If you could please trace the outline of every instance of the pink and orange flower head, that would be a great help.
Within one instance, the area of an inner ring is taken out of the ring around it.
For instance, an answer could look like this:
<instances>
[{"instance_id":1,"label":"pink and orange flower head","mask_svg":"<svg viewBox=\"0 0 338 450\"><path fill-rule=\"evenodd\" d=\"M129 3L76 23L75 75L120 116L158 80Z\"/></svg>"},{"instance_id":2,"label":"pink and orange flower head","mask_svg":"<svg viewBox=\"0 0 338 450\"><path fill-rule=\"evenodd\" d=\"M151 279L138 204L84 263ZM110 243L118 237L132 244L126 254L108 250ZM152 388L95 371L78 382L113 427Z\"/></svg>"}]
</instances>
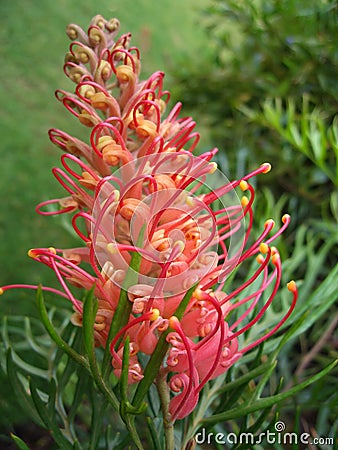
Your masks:
<instances>
[{"instance_id":1,"label":"pink and orange flower head","mask_svg":"<svg viewBox=\"0 0 338 450\"><path fill-rule=\"evenodd\" d=\"M98 346L110 346L112 367L117 378L121 373L124 342L128 335L130 353L128 379L129 383L138 383L144 376L141 354L152 355L162 334L166 335L167 351L159 370L166 375L172 395L170 410L173 419L183 418L191 412L198 401L200 391L208 381L226 372L241 356L267 339L283 325L295 306L297 291L294 281L287 284L294 298L287 313L272 327L250 341L243 334L253 329L273 302L281 281L282 269L278 250L270 244L288 227L291 218L284 214L281 227L273 234L274 220L267 220L258 238L252 239L254 190L250 179L271 169L267 162L240 180L228 181L211 160L217 152L217 148L198 156L192 155L200 136L194 131L195 123L190 117L180 118L181 103L166 112L170 94L163 89L164 72L156 72L143 82L139 78L141 63L139 49L130 45L131 34L117 36L120 22L97 16L92 19L87 33L76 25L70 25L66 31L72 41L64 67L65 74L76 84L74 93L58 90L55 97L89 130L88 141L83 141L57 129L49 130L50 140L63 151L60 167L53 168L52 173L66 191L66 197L45 201L36 208L41 215L70 214L73 228L84 244L73 249L37 248L29 251L29 256L53 269L61 285L61 290L43 287L71 300L74 310L73 325L82 326L83 302L73 294L71 286L93 289L98 305L94 326L95 339ZM120 301L122 291L127 293L129 317L119 325L119 330L111 342L107 342L111 324ZM230 273L256 256L256 266L248 278L232 290L227 283ZM37 286L12 285L2 287L2 292L11 288Z\"/></svg>"}]
</instances>

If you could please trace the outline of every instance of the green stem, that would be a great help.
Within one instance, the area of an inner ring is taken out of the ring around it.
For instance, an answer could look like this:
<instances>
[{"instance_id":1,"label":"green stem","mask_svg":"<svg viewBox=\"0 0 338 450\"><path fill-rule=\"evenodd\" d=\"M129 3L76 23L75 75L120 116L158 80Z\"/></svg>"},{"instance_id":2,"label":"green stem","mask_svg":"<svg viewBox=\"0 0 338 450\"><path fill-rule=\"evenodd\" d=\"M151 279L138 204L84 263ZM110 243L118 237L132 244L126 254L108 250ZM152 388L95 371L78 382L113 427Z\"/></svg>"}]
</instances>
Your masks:
<instances>
[{"instance_id":1,"label":"green stem","mask_svg":"<svg viewBox=\"0 0 338 450\"><path fill-rule=\"evenodd\" d=\"M161 364L164 358L167 351L169 345L166 341L166 337L169 331L166 330L159 339L156 347L150 358L150 359L144 371L144 376L138 385L133 399L132 403L137 409L142 403L143 399L149 390L152 383L158 373Z\"/></svg>"},{"instance_id":2,"label":"green stem","mask_svg":"<svg viewBox=\"0 0 338 450\"><path fill-rule=\"evenodd\" d=\"M160 367L168 349L169 345L166 341L166 337L170 330L168 329L162 333L144 371L144 377L138 385L133 399L133 405L137 408L142 404L143 399L149 390L151 385L159 372ZM179 320L182 318L193 292L198 284L195 284L188 290L174 314Z\"/></svg>"},{"instance_id":3,"label":"green stem","mask_svg":"<svg viewBox=\"0 0 338 450\"><path fill-rule=\"evenodd\" d=\"M113 318L108 335L102 367L102 371L104 380L107 381L111 371L111 359L110 344L114 337L123 326L125 326L128 322L132 308L132 304L128 298L128 289L132 286L138 283L138 276L142 258L138 252L134 252L132 255L130 265L127 271L122 287L121 287L119 300ZM141 230L136 245L141 248L142 246L144 235L145 227L144 225ZM121 340L120 338L116 345L118 346Z\"/></svg>"},{"instance_id":4,"label":"green stem","mask_svg":"<svg viewBox=\"0 0 338 450\"><path fill-rule=\"evenodd\" d=\"M160 372L156 379L156 385L159 396L160 401L162 410L164 430L165 434L165 450L175 450L174 433L174 425L169 411L170 395L168 386L166 380L166 374L163 370L162 373Z\"/></svg>"},{"instance_id":5,"label":"green stem","mask_svg":"<svg viewBox=\"0 0 338 450\"><path fill-rule=\"evenodd\" d=\"M49 318L47 310L45 306L44 299L41 287L39 287L37 291L37 295L38 309L40 316L42 322L46 330L52 339L58 346L61 349L79 364L89 370L88 360L78 353L66 342L59 336L51 322Z\"/></svg>"},{"instance_id":6,"label":"green stem","mask_svg":"<svg viewBox=\"0 0 338 450\"><path fill-rule=\"evenodd\" d=\"M96 384L105 397L115 410L118 410L119 406L119 401L107 385L100 373L97 363L95 352L94 325L97 308L97 301L93 298L93 293L91 290L86 296L84 300L83 309L83 341L89 364L90 372Z\"/></svg>"},{"instance_id":7,"label":"green stem","mask_svg":"<svg viewBox=\"0 0 338 450\"><path fill-rule=\"evenodd\" d=\"M134 419L135 421L135 416L128 415L127 419L125 423L130 434L132 438L132 439L136 446L138 450L144 450L143 444L142 443L140 439L137 431L135 426Z\"/></svg>"}]
</instances>

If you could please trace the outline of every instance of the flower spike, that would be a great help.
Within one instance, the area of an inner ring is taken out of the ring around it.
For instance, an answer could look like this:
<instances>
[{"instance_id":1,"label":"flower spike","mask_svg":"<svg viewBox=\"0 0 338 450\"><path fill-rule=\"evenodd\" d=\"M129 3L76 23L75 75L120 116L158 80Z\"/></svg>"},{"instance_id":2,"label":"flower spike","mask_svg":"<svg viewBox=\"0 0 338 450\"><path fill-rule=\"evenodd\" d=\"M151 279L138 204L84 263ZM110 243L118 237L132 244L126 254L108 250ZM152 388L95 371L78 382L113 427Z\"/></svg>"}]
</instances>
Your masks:
<instances>
[{"instance_id":1,"label":"flower spike","mask_svg":"<svg viewBox=\"0 0 338 450\"><path fill-rule=\"evenodd\" d=\"M199 156L192 155L200 140L192 117L180 117L182 104L178 103L167 111L170 93L164 89L164 73L158 70L146 80L140 79L141 59L139 48L130 46L131 33L118 37L119 23L117 19L107 20L99 15L93 18L86 32L76 24L69 25L66 32L72 42L65 59L64 72L75 84L74 93L57 89L55 98L83 125L85 137L81 140L53 127L49 132L49 138L62 152L60 167L54 167L51 172L65 191L65 197L42 201L36 209L40 215L69 214L72 228L82 243L76 248L62 249L52 247L30 249L28 254L33 260L50 267L62 288L41 288L67 299L73 304L74 313L70 319L74 326L82 326L84 305L72 287L93 291L97 307L89 321L85 305L85 332L89 323L96 345L105 348L105 360L123 384L139 383L141 392L155 380L154 368L164 376L170 395L169 410L172 420L184 418L196 407L200 392L207 382L223 374L245 354L276 333L292 313L298 297L296 282L290 281L287 286L293 297L288 312L254 341L247 332L255 327L275 301L282 277L282 262L274 242L289 226L291 218L285 213L277 230L272 219L266 221L258 237L253 237L255 216L254 205L257 193L252 178L268 173L272 165L264 163L238 180L229 181L212 160L219 149L213 149ZM229 275L243 264L254 269L231 290ZM36 285L14 284L0 287L0 295L11 289L22 288L37 289ZM153 354L160 359L154 362Z\"/></svg>"}]
</instances>

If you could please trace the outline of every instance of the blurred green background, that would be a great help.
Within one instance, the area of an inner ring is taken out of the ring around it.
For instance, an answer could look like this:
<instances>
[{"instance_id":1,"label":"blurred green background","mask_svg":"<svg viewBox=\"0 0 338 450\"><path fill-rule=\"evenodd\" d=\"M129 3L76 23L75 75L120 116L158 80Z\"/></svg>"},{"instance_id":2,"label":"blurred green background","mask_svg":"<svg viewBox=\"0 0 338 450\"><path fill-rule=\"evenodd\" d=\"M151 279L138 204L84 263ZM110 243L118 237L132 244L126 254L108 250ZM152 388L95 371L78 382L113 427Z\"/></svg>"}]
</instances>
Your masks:
<instances>
[{"instance_id":1,"label":"blurred green background","mask_svg":"<svg viewBox=\"0 0 338 450\"><path fill-rule=\"evenodd\" d=\"M337 355L337 342L332 333L338 320L335 304L338 290L337 271L338 166L337 91L338 45L337 2L326 0L236 0L162 0L158 2L147 0L100 1L1 0L0 7L0 99L1 165L0 188L2 207L0 211L0 285L13 283L56 284L52 272L26 257L28 248L50 246L67 247L72 245L72 238L58 219L38 216L33 210L38 202L64 194L51 174L51 168L59 163L59 150L48 141L47 130L53 126L80 135L82 129L54 98L55 88L73 90L73 86L62 72L63 58L69 44L64 27L73 21L86 29L92 16L100 14L107 18L118 17L121 23L121 33L132 31L132 43L141 49L144 78L157 69L166 71L165 87L171 90L174 101L184 101L183 115L192 114L202 134L200 151L219 146L218 163L229 178L239 177L262 162L270 161L274 167L272 173L259 179L260 197L256 207L257 227L271 216L277 220L285 211L292 215L292 225L279 244L285 260L285 276L296 278L300 286L298 317L305 311L312 313L292 342L283 350L276 379L283 374L286 386L317 372ZM284 414L292 419L298 406L303 422L322 435L335 432L337 412L336 378L332 375L293 400ZM0 297L0 315L36 315L33 292L11 291ZM1 376L0 409L0 427L9 428L12 421L25 419L15 409L15 403L6 395L9 388L3 372Z\"/></svg>"},{"instance_id":2,"label":"blurred green background","mask_svg":"<svg viewBox=\"0 0 338 450\"><path fill-rule=\"evenodd\" d=\"M98 13L108 18L117 16L121 23L121 33L133 32L133 43L142 49L144 78L156 70L163 70L183 64L192 55L200 54L205 50L204 31L198 26L199 8L205 0L182 2L178 0L164 0L160 2L126 0L122 1L93 1L77 2L66 0L55 2L46 0L38 1L1 0L0 37L2 44L0 48L1 67L0 72L0 99L1 103L0 122L1 141L0 146L2 166L0 185L2 204L0 215L1 248L0 269L0 284L53 282L54 277L49 271L31 261L26 255L28 248L55 245L61 248L71 245L69 235L51 218L44 218L36 214L34 208L38 202L64 194L51 173L51 168L58 164L60 151L49 142L47 130L54 127L71 131L80 129L75 119L67 114L54 98L54 91L58 88L73 90L72 84L62 72L63 59L69 45L69 40L65 33L67 23L76 22L86 30L91 18ZM30 302L31 294L18 291L0 298L1 311L11 313L26 310L25 301Z\"/></svg>"}]
</instances>

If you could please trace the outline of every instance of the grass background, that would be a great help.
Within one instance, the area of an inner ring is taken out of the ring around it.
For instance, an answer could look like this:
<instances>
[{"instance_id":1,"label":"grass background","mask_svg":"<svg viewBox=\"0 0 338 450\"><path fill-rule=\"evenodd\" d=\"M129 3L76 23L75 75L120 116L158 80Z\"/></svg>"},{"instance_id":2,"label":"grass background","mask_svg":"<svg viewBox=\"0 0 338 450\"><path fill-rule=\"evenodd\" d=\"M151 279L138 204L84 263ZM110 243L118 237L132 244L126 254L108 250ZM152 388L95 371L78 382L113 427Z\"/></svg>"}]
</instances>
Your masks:
<instances>
[{"instance_id":1,"label":"grass background","mask_svg":"<svg viewBox=\"0 0 338 450\"><path fill-rule=\"evenodd\" d=\"M164 0L157 2L146 0L101 1L89 0L78 2L67 0L54 1L46 0L38 1L1 0L0 31L0 56L2 63L0 71L0 128L1 140L0 145L1 165L0 188L1 197L0 222L0 285L15 283L54 283L54 275L46 268L29 259L26 255L28 249L34 247L55 246L62 248L72 245L71 238L56 222L55 218L42 217L35 213L34 207L41 201L64 194L51 173L51 168L58 164L60 151L49 142L47 132L49 128L54 127L76 133L80 128L73 117L55 100L53 92L58 88L73 90L74 86L62 72L63 59L70 42L65 33L66 24L74 22L87 29L90 19L98 13L107 18L118 17L121 23L121 33L133 32L133 44L141 48L144 77L156 70L163 70L169 73L171 69L183 63L187 55L195 54L197 61L201 52L207 52L203 31L199 24L199 9L206 0ZM31 313L31 302L34 297L31 292L13 291L0 298L0 314ZM166 84L170 86L170 76L166 75Z\"/></svg>"}]
</instances>

